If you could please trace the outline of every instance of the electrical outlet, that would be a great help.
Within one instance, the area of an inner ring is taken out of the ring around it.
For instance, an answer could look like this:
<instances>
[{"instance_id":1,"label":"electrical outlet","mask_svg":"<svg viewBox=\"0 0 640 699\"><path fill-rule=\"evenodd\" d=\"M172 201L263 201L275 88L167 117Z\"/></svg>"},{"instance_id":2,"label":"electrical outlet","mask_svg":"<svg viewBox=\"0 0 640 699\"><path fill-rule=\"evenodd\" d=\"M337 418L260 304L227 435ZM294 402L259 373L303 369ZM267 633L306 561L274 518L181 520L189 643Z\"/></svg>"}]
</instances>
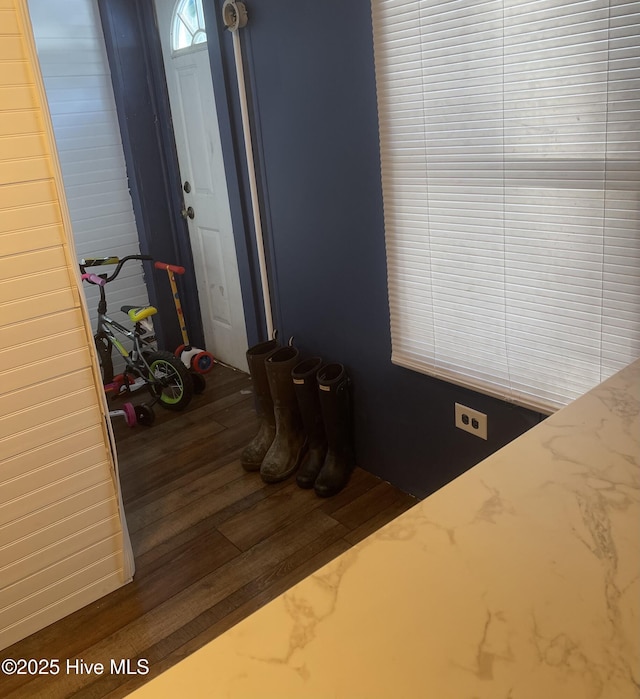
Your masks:
<instances>
[{"instance_id":1,"label":"electrical outlet","mask_svg":"<svg viewBox=\"0 0 640 699\"><path fill-rule=\"evenodd\" d=\"M463 405L455 403L455 426L487 441L487 415Z\"/></svg>"}]
</instances>

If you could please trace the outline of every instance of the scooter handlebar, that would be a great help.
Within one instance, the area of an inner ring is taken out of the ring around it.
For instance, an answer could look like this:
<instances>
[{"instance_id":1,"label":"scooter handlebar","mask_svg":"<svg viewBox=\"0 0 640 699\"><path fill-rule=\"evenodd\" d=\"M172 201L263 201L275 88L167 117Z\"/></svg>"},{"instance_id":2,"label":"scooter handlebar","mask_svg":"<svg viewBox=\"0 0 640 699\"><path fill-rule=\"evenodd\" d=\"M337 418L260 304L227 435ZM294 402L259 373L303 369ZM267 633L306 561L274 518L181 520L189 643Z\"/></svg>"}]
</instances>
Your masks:
<instances>
[{"instance_id":1,"label":"scooter handlebar","mask_svg":"<svg viewBox=\"0 0 640 699\"><path fill-rule=\"evenodd\" d=\"M185 268L181 266L177 266L157 261L154 264L155 268L167 271L168 270L173 272L173 273L181 275L185 273Z\"/></svg>"}]
</instances>

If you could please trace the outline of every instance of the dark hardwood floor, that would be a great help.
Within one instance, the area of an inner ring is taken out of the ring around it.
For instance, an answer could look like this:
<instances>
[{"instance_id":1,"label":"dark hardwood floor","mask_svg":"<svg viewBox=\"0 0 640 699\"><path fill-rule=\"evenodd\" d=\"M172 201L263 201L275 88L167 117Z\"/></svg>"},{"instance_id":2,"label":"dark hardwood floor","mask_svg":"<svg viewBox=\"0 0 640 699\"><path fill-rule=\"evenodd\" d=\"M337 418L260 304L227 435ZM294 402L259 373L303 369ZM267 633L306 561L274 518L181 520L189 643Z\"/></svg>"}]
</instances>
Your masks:
<instances>
[{"instance_id":1,"label":"dark hardwood floor","mask_svg":"<svg viewBox=\"0 0 640 699\"><path fill-rule=\"evenodd\" d=\"M275 485L264 485L258 473L245 473L238 462L243 447L255 432L257 424L248 376L217 365L207 377L207 389L182 413L170 413L157 406L155 426L127 428L120 418L115 423L123 498L136 562L135 581L1 652L0 658L59 658L62 666L69 659L81 658L87 663L108 662L112 658L147 659L151 670L146 676L110 675L65 675L26 678L0 676L0 697L72 698L122 697L190 654L414 504L417 500L358 468L345 489L326 501L297 487L293 478Z\"/></svg>"}]
</instances>

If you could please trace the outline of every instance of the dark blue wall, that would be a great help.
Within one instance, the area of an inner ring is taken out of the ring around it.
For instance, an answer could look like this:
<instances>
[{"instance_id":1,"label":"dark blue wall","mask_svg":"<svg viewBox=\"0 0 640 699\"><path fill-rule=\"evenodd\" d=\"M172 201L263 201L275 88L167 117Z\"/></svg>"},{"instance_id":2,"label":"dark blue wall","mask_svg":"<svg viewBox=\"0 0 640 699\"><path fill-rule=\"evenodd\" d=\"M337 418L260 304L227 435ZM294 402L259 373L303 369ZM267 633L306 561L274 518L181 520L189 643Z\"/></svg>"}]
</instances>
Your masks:
<instances>
[{"instance_id":1,"label":"dark blue wall","mask_svg":"<svg viewBox=\"0 0 640 699\"><path fill-rule=\"evenodd\" d=\"M249 23L242 35L253 110L256 144L264 204L263 218L268 239L276 323L283 338L293 335L302 351L346 364L353 380L358 464L420 497L433 491L540 421L540 415L392 365L388 306L373 53L369 0L270 0L266 3L248 3ZM460 402L488 414L489 438L487 442L454 428L454 402ZM232 66L231 35L220 31L221 58ZM239 133L238 114L234 113L234 129Z\"/></svg>"}]
</instances>

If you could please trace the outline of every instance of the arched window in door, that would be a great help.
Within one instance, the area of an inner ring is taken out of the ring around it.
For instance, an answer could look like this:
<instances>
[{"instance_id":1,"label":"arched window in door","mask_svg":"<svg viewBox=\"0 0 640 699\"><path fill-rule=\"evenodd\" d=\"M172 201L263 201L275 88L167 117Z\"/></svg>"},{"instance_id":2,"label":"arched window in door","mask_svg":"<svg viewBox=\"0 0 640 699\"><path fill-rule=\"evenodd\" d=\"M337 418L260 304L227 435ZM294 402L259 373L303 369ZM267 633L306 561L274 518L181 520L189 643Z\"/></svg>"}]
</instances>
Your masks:
<instances>
[{"instance_id":1,"label":"arched window in door","mask_svg":"<svg viewBox=\"0 0 640 699\"><path fill-rule=\"evenodd\" d=\"M205 28L204 15L202 5L202 0L179 0L174 10L172 21L171 47L174 52L191 48L197 45L206 43L207 39Z\"/></svg>"}]
</instances>

